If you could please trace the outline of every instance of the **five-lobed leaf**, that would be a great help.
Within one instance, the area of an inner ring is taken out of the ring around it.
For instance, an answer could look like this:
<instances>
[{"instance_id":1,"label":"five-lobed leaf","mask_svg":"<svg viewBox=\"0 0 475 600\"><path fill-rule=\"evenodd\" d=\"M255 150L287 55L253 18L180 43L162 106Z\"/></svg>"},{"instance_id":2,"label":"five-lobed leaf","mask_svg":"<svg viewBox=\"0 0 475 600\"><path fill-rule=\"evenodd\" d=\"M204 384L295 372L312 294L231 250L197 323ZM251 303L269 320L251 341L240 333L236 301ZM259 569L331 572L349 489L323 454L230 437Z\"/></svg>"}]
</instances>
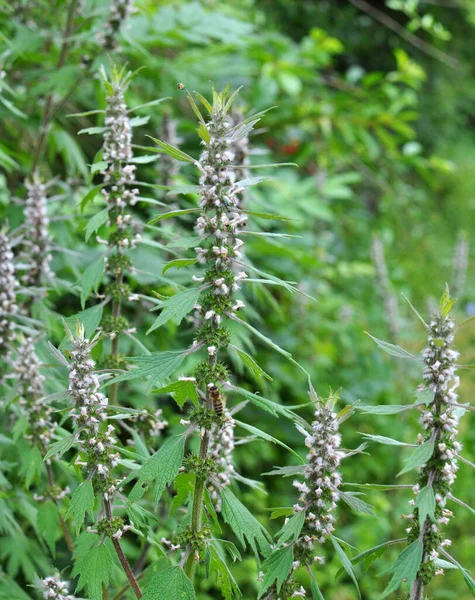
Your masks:
<instances>
[{"instance_id":1,"label":"five-lobed leaf","mask_svg":"<svg viewBox=\"0 0 475 600\"><path fill-rule=\"evenodd\" d=\"M423 545L422 541L416 540L404 549L390 568L382 574L393 573L393 577L384 591L381 599L396 591L403 582L407 582L409 589L411 588L415 580L421 564L423 552Z\"/></svg>"},{"instance_id":2,"label":"five-lobed leaf","mask_svg":"<svg viewBox=\"0 0 475 600\"><path fill-rule=\"evenodd\" d=\"M77 561L72 573L73 578L79 576L79 580L75 591L78 592L85 589L90 600L103 600L103 586L107 587L109 583L111 569L113 565L113 559L110 550L106 544L102 544L97 546L86 553Z\"/></svg>"},{"instance_id":3,"label":"five-lobed leaf","mask_svg":"<svg viewBox=\"0 0 475 600\"><path fill-rule=\"evenodd\" d=\"M162 312L147 332L148 334L172 319L178 326L183 319L194 307L199 297L201 292L200 288L190 288L177 293L169 298L164 302Z\"/></svg>"},{"instance_id":4,"label":"five-lobed leaf","mask_svg":"<svg viewBox=\"0 0 475 600\"><path fill-rule=\"evenodd\" d=\"M86 480L79 485L74 492L71 498L70 504L66 513L66 518L72 514L76 528L76 532L79 533L81 527L85 519L86 513L92 514L94 507L94 500L95 500L92 480Z\"/></svg>"},{"instance_id":5,"label":"five-lobed leaf","mask_svg":"<svg viewBox=\"0 0 475 600\"><path fill-rule=\"evenodd\" d=\"M281 587L291 572L294 555L292 546L288 546L275 551L268 557L267 557L262 566L262 570L264 573L264 578L260 588L258 598L262 598L263 594L276 582L277 592L280 592Z\"/></svg>"}]
</instances>

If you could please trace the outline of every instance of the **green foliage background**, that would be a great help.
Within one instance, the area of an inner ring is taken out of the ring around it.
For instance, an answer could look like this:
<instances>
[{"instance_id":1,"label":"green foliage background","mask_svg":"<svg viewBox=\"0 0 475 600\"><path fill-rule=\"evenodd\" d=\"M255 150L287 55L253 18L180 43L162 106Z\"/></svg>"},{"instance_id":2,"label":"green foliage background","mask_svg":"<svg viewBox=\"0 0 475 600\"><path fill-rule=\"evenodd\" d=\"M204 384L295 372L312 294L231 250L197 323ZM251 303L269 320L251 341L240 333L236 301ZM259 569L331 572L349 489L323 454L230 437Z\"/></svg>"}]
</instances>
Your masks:
<instances>
[{"instance_id":1,"label":"green foliage background","mask_svg":"<svg viewBox=\"0 0 475 600\"><path fill-rule=\"evenodd\" d=\"M381 354L365 332L386 340L389 334L370 251L374 234L383 240L392 287L398 298L400 327L397 343L418 354L426 334L400 294L405 294L424 316L447 282L453 284L453 254L462 231L470 243L475 233L474 194L475 9L469 0L452 1L449 8L422 4L420 10L432 13L453 36L445 42L422 30L415 33L430 46L440 48L458 62L451 67L410 44L401 34L409 18L376 2L369 5L391 16L401 30L393 32L351 2L331 0L248 0L195 2L142 0L122 33L116 62L138 70L127 96L130 107L169 95L170 100L140 112L151 117L146 125L134 130L136 145L151 145L145 134L159 137L164 114L179 118L180 149L196 157L195 118L176 82L208 96L210 79L217 88L242 86L241 105L259 110L276 105L263 119L261 135L250 138L252 147L268 151L257 162L295 162L299 167L278 169L266 183L251 189L248 200L250 210L286 215L292 221L252 223L249 227L289 234L289 239L248 236L247 255L262 270L294 282L317 302L278 287L252 288L251 323L291 353L309 372L320 396L340 387L343 403L408 404L421 378L421 368ZM0 57L11 91L0 83L0 214L14 228L22 222L22 209L13 199L24 196L23 180L30 172L46 97L73 91L55 118L40 161L40 175L47 180L58 176L63 197L53 206L55 244L70 251L55 251L52 265L58 281L45 304L36 306L38 318L48 324L51 342L60 343L64 334L58 315L74 315L80 310L78 281L86 266L98 256L97 244L84 242L84 228L100 203L98 198L81 213L77 205L91 187L88 169L101 145L100 136L78 135L79 130L102 124L94 115L72 119L69 114L104 107L104 93L96 74L109 57L96 55L94 41L109 3L86 1L80 20L78 34L66 65L56 70L67 2L2 3ZM408 492L369 493L379 518L353 515L342 505L338 513L340 536L360 550L405 535L400 513L407 511ZM167 294L173 291L166 279L188 283L187 269L155 277L173 256L193 256L193 250L156 248L192 227L193 219L163 222L161 231L146 230L143 236L151 241L134 250L133 261L139 270L134 287ZM290 406L307 400L307 380L291 363L250 337L243 344L274 380L266 383L254 381L239 363L234 366L252 390ZM348 482L392 483L401 468L405 451L372 444L367 453L344 462L343 477ZM418 427L415 417L357 415L343 425L344 447L355 448L362 441L358 432L385 435L413 443ZM266 494L245 487L241 499L274 532L281 526L269 518L269 507L290 506L297 500L290 479L266 478ZM293 464L293 458L280 447L258 441L238 448L237 470L255 480L275 465ZM191 340L191 328L169 324L145 337L155 315L144 307L134 319L140 340L153 351L182 348ZM5 568L24 588L33 571L48 573L48 567L22 537L13 556L10 538L0 539L0 556ZM458 506L448 532L456 559L469 568L475 564L473 516ZM357 594L348 579L334 580L339 567L330 547L326 549L328 565L320 570L319 583L328 600L351 600ZM245 418L304 454L301 436L292 425L247 407ZM471 597L457 571L436 579L429 592L435 600L467 600ZM390 550L361 579L362 598L373 599L385 586L385 578L376 577L397 555ZM251 558L232 567L245 598L255 597L257 572ZM473 263L470 259L466 285L454 311L460 321L474 312ZM454 494L475 506L475 488L469 466L461 464ZM474 362L475 329L470 324L459 332L457 342L464 365ZM475 462L474 418L466 414L461 426L465 457ZM162 183L159 161L138 165L141 182ZM132 382L129 391L135 406L153 406L157 399L144 393L144 384ZM194 206L195 195L172 196L155 190L149 194L173 206ZM461 402L471 401L475 382L470 370L462 370ZM181 417L171 400L159 400L174 426ZM183 166L176 181L183 185L194 183L194 172ZM216 587L202 588L199 599L220 597ZM94 65L87 77L79 64L85 54ZM141 210L145 222L157 214L153 206ZM139 352L132 344L124 354ZM51 362L45 345L44 362ZM412 482L410 473L401 482Z\"/></svg>"}]
</instances>

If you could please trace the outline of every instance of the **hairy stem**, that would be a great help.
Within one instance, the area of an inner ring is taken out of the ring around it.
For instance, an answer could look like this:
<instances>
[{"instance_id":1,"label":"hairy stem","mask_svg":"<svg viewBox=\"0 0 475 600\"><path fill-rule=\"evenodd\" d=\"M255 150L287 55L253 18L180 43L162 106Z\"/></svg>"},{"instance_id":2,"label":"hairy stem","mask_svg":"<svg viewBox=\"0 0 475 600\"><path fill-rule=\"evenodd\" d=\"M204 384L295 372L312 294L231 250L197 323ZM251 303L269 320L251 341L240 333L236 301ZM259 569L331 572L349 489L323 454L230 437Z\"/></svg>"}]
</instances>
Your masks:
<instances>
[{"instance_id":1,"label":"hairy stem","mask_svg":"<svg viewBox=\"0 0 475 600\"><path fill-rule=\"evenodd\" d=\"M112 542L113 544L120 562L128 579L129 583L138 599L142 598L142 593L136 579L131 567L123 551L118 539L112 537ZM104 505L107 519L110 521L112 520L112 509L110 501L104 497Z\"/></svg>"}]
</instances>

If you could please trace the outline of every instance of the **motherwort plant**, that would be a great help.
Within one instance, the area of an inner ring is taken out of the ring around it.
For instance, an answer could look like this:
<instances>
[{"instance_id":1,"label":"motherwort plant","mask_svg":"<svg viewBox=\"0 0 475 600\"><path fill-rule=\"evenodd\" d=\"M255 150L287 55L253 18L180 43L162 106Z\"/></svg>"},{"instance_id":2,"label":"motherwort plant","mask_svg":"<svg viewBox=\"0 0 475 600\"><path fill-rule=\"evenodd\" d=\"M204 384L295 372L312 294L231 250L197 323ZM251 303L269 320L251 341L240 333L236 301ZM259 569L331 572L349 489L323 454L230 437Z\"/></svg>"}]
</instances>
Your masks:
<instances>
[{"instance_id":1,"label":"motherwort plant","mask_svg":"<svg viewBox=\"0 0 475 600\"><path fill-rule=\"evenodd\" d=\"M15 324L12 318L18 313L18 307L16 299L16 295L19 284L15 274L14 257L9 238L5 232L1 230L0 235L0 357L4 363L10 351L10 345L15 336Z\"/></svg>"},{"instance_id":2,"label":"motherwort plant","mask_svg":"<svg viewBox=\"0 0 475 600\"><path fill-rule=\"evenodd\" d=\"M457 391L460 381L456 374L458 353L453 347L456 328L450 314L454 302L447 287L441 298L439 309L426 326L429 340L422 356L425 365L423 374L424 382L417 390L418 398L416 405L421 413L420 421L423 431L419 434L417 447L407 461L401 474L420 466L418 478L413 488L414 498L409 501L411 512L402 517L410 521L410 526L406 529L408 545L388 572L395 573L384 593L383 598L395 591L403 581L407 581L410 591L406 597L411 600L422 600L427 597L426 588L435 576L443 575L445 568L459 568L470 589L475 592L475 582L457 561L446 550L452 543L443 532L453 515L448 505L453 502L471 510L466 504L453 496L451 490L456 478L462 446L457 439L459 420L467 408L459 404ZM392 354L415 358L398 347L378 341L378 345Z\"/></svg>"}]
</instances>

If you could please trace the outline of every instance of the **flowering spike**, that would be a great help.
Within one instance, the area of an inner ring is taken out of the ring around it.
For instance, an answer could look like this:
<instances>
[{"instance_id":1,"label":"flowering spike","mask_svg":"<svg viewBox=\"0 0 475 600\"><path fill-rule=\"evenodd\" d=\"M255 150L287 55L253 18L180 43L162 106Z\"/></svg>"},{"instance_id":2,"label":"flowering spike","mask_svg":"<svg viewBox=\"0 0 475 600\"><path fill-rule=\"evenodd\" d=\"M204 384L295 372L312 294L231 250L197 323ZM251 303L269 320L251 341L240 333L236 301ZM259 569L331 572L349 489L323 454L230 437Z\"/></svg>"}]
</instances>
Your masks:
<instances>
[{"instance_id":1,"label":"flowering spike","mask_svg":"<svg viewBox=\"0 0 475 600\"><path fill-rule=\"evenodd\" d=\"M209 445L209 456L216 461L217 467L217 477L222 487L226 487L231 485L231 480L235 472L235 468L232 460L234 448L234 435L235 421L226 409L224 413L225 423L221 428L215 423L211 426ZM212 499L215 503L217 512L221 512L221 499L219 491L212 485L207 487Z\"/></svg>"},{"instance_id":2,"label":"flowering spike","mask_svg":"<svg viewBox=\"0 0 475 600\"><path fill-rule=\"evenodd\" d=\"M132 13L134 11L133 0L112 0L110 7L109 15L103 30L98 37L105 50L112 50L117 49L118 43L117 45L116 35L120 30L124 22Z\"/></svg>"},{"instance_id":3,"label":"flowering spike","mask_svg":"<svg viewBox=\"0 0 475 600\"><path fill-rule=\"evenodd\" d=\"M69 584L61 580L59 573L57 573L53 576L50 576L40 580L37 580L36 586L42 593L44 600L75 600L75 597L71 594L69 594Z\"/></svg>"},{"instance_id":4,"label":"flowering spike","mask_svg":"<svg viewBox=\"0 0 475 600\"><path fill-rule=\"evenodd\" d=\"M4 232L0 232L0 353L4 358L8 351L8 345L13 339L15 335L15 325L12 318L18 311L18 307L16 303L16 291L18 286L18 282L15 276L15 269L13 261L14 256L10 244L9 238Z\"/></svg>"}]
</instances>

